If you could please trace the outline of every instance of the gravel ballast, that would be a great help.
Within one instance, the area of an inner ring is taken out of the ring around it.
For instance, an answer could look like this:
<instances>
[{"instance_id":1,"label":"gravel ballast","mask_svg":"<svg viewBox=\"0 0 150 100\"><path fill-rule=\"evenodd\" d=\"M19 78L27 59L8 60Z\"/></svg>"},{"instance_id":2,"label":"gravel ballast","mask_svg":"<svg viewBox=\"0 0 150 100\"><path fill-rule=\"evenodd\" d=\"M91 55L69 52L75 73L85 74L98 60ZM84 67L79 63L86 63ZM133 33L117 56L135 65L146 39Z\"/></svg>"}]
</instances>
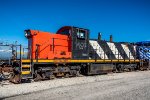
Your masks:
<instances>
[{"instance_id":1,"label":"gravel ballast","mask_svg":"<svg viewBox=\"0 0 150 100\"><path fill-rule=\"evenodd\" d=\"M80 99L88 100L95 99L100 99L108 100L117 96L118 95L118 97L114 99L120 100L121 98L128 99L127 97L132 97L131 94L134 96L140 96L137 94L141 94L141 90L148 94L149 93L144 91L148 91L150 86L150 71L140 71L138 72L132 72L107 74L107 75L88 76L68 78L51 80L45 81L36 82L20 84L14 84L0 85L0 98L4 98L12 100L13 99L44 99L42 98L47 99L47 98L52 99L67 99L65 100L75 99L79 100ZM136 94L132 94L133 92ZM120 97L119 95L120 93L121 95ZM27 95L22 95L25 94Z\"/></svg>"}]
</instances>

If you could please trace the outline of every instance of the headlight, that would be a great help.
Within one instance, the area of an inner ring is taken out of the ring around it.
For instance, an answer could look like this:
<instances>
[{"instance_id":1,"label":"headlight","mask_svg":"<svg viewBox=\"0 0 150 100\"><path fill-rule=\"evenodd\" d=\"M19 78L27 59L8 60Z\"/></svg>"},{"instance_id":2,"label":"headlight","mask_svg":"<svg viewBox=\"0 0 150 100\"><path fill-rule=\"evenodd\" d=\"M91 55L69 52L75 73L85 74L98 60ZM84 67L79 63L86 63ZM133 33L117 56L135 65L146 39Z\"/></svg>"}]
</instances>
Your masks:
<instances>
[{"instance_id":1,"label":"headlight","mask_svg":"<svg viewBox=\"0 0 150 100\"><path fill-rule=\"evenodd\" d=\"M28 34L25 30L25 37L29 36L28 35Z\"/></svg>"},{"instance_id":2,"label":"headlight","mask_svg":"<svg viewBox=\"0 0 150 100\"><path fill-rule=\"evenodd\" d=\"M30 31L29 30L25 30L25 37L29 37L30 35Z\"/></svg>"}]
</instances>

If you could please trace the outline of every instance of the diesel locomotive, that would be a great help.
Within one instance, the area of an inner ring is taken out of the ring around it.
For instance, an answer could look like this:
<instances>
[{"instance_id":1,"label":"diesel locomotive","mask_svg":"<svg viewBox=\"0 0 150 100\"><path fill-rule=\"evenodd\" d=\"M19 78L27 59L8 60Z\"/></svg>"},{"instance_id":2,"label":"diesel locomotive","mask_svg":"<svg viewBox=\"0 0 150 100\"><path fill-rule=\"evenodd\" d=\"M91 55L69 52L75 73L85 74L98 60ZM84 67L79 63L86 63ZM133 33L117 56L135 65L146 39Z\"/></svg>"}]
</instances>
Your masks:
<instances>
[{"instance_id":1,"label":"diesel locomotive","mask_svg":"<svg viewBox=\"0 0 150 100\"><path fill-rule=\"evenodd\" d=\"M20 57L15 57L11 59L9 64L1 64L0 69L1 73L3 73L5 68L7 72L8 69L11 74L9 80L14 83L19 83L24 79L34 79L35 81L47 79L52 79L56 77L68 77L72 76L89 75L102 74L110 72L119 72L137 70L141 69L143 70L148 68L149 66L149 60L140 57L141 53L139 52L141 45L133 43L121 42L114 42L111 34L110 39L109 41L102 40L100 32L97 39L91 39L89 38L90 32L88 29L70 26L64 26L57 31L56 34L37 30L31 30L29 29L24 31L25 33L25 37L27 38L28 42L28 51L26 54L27 58L22 58L22 54L23 50L21 45L16 45L20 47L19 56Z\"/></svg>"}]
</instances>

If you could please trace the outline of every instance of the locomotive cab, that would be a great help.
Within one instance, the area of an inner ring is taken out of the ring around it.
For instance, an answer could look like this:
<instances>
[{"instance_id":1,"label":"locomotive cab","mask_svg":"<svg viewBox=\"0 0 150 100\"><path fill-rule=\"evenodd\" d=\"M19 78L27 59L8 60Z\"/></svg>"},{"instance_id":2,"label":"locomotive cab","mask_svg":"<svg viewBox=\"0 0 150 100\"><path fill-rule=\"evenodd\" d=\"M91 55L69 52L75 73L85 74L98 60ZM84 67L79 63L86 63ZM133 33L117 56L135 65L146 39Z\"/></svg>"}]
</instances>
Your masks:
<instances>
[{"instance_id":1,"label":"locomotive cab","mask_svg":"<svg viewBox=\"0 0 150 100\"><path fill-rule=\"evenodd\" d=\"M66 26L61 28L57 31L56 35L57 34L64 34L69 36L71 40L70 43L71 47L70 45L71 48L70 48L72 52L72 59L88 59L89 57L89 46L88 48L89 42L89 30L87 29L80 28L76 27Z\"/></svg>"}]
</instances>

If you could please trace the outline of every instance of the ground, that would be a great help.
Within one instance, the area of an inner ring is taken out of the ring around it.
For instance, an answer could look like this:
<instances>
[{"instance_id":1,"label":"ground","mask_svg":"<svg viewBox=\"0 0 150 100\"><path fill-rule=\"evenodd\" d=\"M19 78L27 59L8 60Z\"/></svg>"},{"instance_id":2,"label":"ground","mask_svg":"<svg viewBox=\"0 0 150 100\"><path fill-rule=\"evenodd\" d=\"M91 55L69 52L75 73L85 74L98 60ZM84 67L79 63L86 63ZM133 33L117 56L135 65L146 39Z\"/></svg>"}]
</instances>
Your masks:
<instances>
[{"instance_id":1,"label":"ground","mask_svg":"<svg viewBox=\"0 0 150 100\"><path fill-rule=\"evenodd\" d=\"M47 100L150 100L150 71L139 71L137 72L116 73L114 73L103 75L92 76L84 77L86 76L80 77L68 78L62 79L58 79L46 81L28 83L16 85L12 84L6 85L1 85L0 88L0 96L2 99L9 100L33 100L37 99L42 100L40 99Z\"/></svg>"}]
</instances>

